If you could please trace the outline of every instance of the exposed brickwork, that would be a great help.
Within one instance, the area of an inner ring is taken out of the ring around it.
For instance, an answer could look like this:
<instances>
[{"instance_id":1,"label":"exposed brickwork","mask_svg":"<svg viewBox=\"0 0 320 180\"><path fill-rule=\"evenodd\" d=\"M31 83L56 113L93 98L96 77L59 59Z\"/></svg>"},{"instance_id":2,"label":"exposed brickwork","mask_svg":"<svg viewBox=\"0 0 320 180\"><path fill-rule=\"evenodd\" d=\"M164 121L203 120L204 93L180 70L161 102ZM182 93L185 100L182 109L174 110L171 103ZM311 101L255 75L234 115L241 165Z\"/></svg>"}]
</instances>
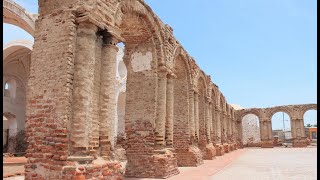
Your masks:
<instances>
[{"instance_id":1,"label":"exposed brickwork","mask_svg":"<svg viewBox=\"0 0 320 180\"><path fill-rule=\"evenodd\" d=\"M121 1L114 0L104 1L100 0L92 1L73 0L52 2L39 0L40 17L36 22L35 41L28 84L26 134L29 143L26 156L29 160L25 166L26 179L121 179L125 176L136 177L166 178L178 174L177 166L197 166L203 164L203 159L212 160L216 155L220 156L242 146L240 138L242 132L239 123L235 122L236 118L242 117L242 111L235 112L218 88L181 46L174 37L172 28L162 23L143 0ZM117 137L116 119L116 54L118 41L125 44L123 60L127 69L126 95L124 119L124 133ZM272 146L268 116L263 116L261 123L263 135L262 147ZM123 161L127 159L126 167L122 167L116 159ZM295 124L297 127L302 123L298 116ZM304 137L301 128L296 137ZM295 145L300 146L302 142L296 141Z\"/></svg>"}]
</instances>

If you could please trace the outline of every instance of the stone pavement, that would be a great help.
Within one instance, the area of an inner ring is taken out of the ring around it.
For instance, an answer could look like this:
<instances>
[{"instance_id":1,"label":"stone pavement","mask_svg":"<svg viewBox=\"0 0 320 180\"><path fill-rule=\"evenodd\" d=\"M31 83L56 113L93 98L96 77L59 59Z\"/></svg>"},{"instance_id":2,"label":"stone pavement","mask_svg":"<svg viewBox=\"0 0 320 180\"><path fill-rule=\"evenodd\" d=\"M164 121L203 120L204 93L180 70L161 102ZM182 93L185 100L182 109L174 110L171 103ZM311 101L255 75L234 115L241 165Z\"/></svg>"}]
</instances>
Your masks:
<instances>
[{"instance_id":1,"label":"stone pavement","mask_svg":"<svg viewBox=\"0 0 320 180\"><path fill-rule=\"evenodd\" d=\"M307 148L273 148L267 149L255 148L251 148L243 155L221 171L211 177L210 180L234 180L232 179L241 180L299 180L313 180L317 179L317 148L313 147L309 147Z\"/></svg>"},{"instance_id":2,"label":"stone pavement","mask_svg":"<svg viewBox=\"0 0 320 180\"><path fill-rule=\"evenodd\" d=\"M311 180L316 179L317 175L317 147L309 147L307 148L253 148L239 149L226 154L223 156L218 156L213 160L205 160L203 165L196 167L179 167L180 174L167 179L170 180L288 180ZM6 180L23 180L25 176L16 176L18 177L3 178ZM21 168L19 171L23 170L23 165L21 166L4 166L4 173L9 172L6 168L10 167ZM144 178L125 178L125 180L154 180L156 179Z\"/></svg>"}]
</instances>

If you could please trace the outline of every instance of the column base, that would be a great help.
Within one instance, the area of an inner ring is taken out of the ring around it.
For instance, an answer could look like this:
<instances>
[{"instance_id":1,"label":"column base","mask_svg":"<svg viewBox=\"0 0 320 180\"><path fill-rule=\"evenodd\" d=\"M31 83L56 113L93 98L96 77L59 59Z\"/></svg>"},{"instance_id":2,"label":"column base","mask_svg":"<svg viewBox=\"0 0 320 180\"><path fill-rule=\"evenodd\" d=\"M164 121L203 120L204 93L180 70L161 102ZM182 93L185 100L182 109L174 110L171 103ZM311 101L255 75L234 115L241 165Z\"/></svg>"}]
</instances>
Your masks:
<instances>
[{"instance_id":1,"label":"column base","mask_svg":"<svg viewBox=\"0 0 320 180\"><path fill-rule=\"evenodd\" d=\"M236 143L237 149L243 149L243 144L241 143Z\"/></svg>"},{"instance_id":2,"label":"column base","mask_svg":"<svg viewBox=\"0 0 320 180\"><path fill-rule=\"evenodd\" d=\"M237 150L238 148L237 143L232 144L234 145L234 149Z\"/></svg>"},{"instance_id":3,"label":"column base","mask_svg":"<svg viewBox=\"0 0 320 180\"><path fill-rule=\"evenodd\" d=\"M223 145L219 144L216 144L215 148L216 146L215 150L216 148L216 156L223 156L225 152L224 153L224 149Z\"/></svg>"},{"instance_id":4,"label":"column base","mask_svg":"<svg viewBox=\"0 0 320 180\"><path fill-rule=\"evenodd\" d=\"M236 144L234 143L229 144L230 146L230 151L233 151L237 149Z\"/></svg>"},{"instance_id":5,"label":"column base","mask_svg":"<svg viewBox=\"0 0 320 180\"><path fill-rule=\"evenodd\" d=\"M228 144L223 144L224 150L225 153L229 153L230 151L230 145Z\"/></svg>"},{"instance_id":6,"label":"column base","mask_svg":"<svg viewBox=\"0 0 320 180\"><path fill-rule=\"evenodd\" d=\"M292 146L295 147L307 147L308 145L308 144L307 140L303 139L294 139L293 142Z\"/></svg>"},{"instance_id":7,"label":"column base","mask_svg":"<svg viewBox=\"0 0 320 180\"><path fill-rule=\"evenodd\" d=\"M34 167L30 167L26 166L26 171L25 178L26 180L31 179L61 179L65 180L70 179L79 179L83 180L88 179L123 179L124 170L120 162L114 161L107 161L102 158L103 157L99 157L93 161L93 157L89 156L85 157L79 157L69 156L64 164L68 164L69 165L61 166L57 165L45 166L39 165L41 164L36 165L36 170ZM34 172L27 170L32 168Z\"/></svg>"},{"instance_id":8,"label":"column base","mask_svg":"<svg viewBox=\"0 0 320 180\"><path fill-rule=\"evenodd\" d=\"M208 143L202 152L203 152L203 159L206 160L213 160L215 158L216 154L216 150L212 143L209 144Z\"/></svg>"},{"instance_id":9,"label":"column base","mask_svg":"<svg viewBox=\"0 0 320 180\"><path fill-rule=\"evenodd\" d=\"M149 154L144 155L140 154L133 154L127 155L128 160L125 175L126 177L147 178L167 178L171 176L179 174L178 166L177 164L177 160L174 153L173 154L172 150L167 149L163 149L161 150L156 150L155 149L154 154L148 155Z\"/></svg>"},{"instance_id":10,"label":"column base","mask_svg":"<svg viewBox=\"0 0 320 180\"><path fill-rule=\"evenodd\" d=\"M188 149L182 150L184 149L179 150L175 150L178 164L179 167L195 167L200 165L204 163L202 154L200 150L197 146L189 146Z\"/></svg>"},{"instance_id":11,"label":"column base","mask_svg":"<svg viewBox=\"0 0 320 180\"><path fill-rule=\"evenodd\" d=\"M266 141L261 141L261 148L273 148L273 140L264 140Z\"/></svg>"}]
</instances>

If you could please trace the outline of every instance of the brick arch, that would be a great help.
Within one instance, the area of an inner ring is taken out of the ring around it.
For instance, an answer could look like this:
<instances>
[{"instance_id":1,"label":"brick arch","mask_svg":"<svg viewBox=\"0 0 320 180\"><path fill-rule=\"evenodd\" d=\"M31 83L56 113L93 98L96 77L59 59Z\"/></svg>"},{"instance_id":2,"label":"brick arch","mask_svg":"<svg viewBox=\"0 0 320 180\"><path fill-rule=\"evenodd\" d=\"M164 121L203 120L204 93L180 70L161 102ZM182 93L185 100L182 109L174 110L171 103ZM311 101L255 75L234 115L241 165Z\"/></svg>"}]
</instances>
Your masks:
<instances>
[{"instance_id":1,"label":"brick arch","mask_svg":"<svg viewBox=\"0 0 320 180\"><path fill-rule=\"evenodd\" d=\"M175 49L174 54L173 63L174 61L173 71L175 74L178 70L179 72L179 67L177 67L177 62L175 62L179 59L177 58L181 58L181 59L184 63L187 74L188 85L189 85L193 84L190 82L192 81L191 70L189 62L189 58L188 58L186 53L185 53L184 49L181 48L181 46L179 46Z\"/></svg>"},{"instance_id":2,"label":"brick arch","mask_svg":"<svg viewBox=\"0 0 320 180\"><path fill-rule=\"evenodd\" d=\"M304 107L302 108L301 109L301 114L303 118L304 116L304 115L307 111L312 110L316 110L317 112L317 104L313 104L309 105L302 106Z\"/></svg>"},{"instance_id":3,"label":"brick arch","mask_svg":"<svg viewBox=\"0 0 320 180\"><path fill-rule=\"evenodd\" d=\"M164 41L164 37L163 33L161 29L160 21L152 11L151 8L142 1L121 1L117 6L114 17L114 22L115 26L119 27L121 31L121 36L123 37L126 44L141 42L146 40L149 38L153 38L153 45L155 49L157 61L159 66L165 65L164 50L161 45Z\"/></svg>"},{"instance_id":4,"label":"brick arch","mask_svg":"<svg viewBox=\"0 0 320 180\"><path fill-rule=\"evenodd\" d=\"M221 92L220 95L220 106L223 113L226 113L226 103L227 105L225 98L222 94Z\"/></svg>"},{"instance_id":5,"label":"brick arch","mask_svg":"<svg viewBox=\"0 0 320 180\"><path fill-rule=\"evenodd\" d=\"M34 36L35 26L35 20L37 15L32 14L28 12L22 7L18 4L14 2L11 0L4 0L3 3L3 22L17 26L21 28L27 32L31 35Z\"/></svg>"},{"instance_id":6,"label":"brick arch","mask_svg":"<svg viewBox=\"0 0 320 180\"><path fill-rule=\"evenodd\" d=\"M293 117L293 115L289 108L285 107L275 107L273 108L268 109L267 116L270 121L271 121L272 118L274 114L276 114L278 112L283 112L287 114L288 114L288 115L291 121Z\"/></svg>"},{"instance_id":7,"label":"brick arch","mask_svg":"<svg viewBox=\"0 0 320 180\"><path fill-rule=\"evenodd\" d=\"M31 52L33 48L33 42L30 40L15 40L13 41L12 41L5 45L3 49L3 60L4 60L11 54L21 49L29 49Z\"/></svg>"},{"instance_id":8,"label":"brick arch","mask_svg":"<svg viewBox=\"0 0 320 180\"><path fill-rule=\"evenodd\" d=\"M245 110L240 110L240 113L238 115L238 121L242 122L243 118L247 115L252 114L257 116L260 121L261 116L261 112L259 110L255 109L248 109L250 110L243 109Z\"/></svg>"},{"instance_id":9,"label":"brick arch","mask_svg":"<svg viewBox=\"0 0 320 180\"><path fill-rule=\"evenodd\" d=\"M207 92L208 88L207 88L208 86L206 82L206 77L205 75L201 70L196 78L197 82L196 80L197 84L197 89L200 95L200 93L203 93L204 96L207 96ZM200 92L200 88L202 88L198 86L201 85L203 90L203 92Z\"/></svg>"}]
</instances>

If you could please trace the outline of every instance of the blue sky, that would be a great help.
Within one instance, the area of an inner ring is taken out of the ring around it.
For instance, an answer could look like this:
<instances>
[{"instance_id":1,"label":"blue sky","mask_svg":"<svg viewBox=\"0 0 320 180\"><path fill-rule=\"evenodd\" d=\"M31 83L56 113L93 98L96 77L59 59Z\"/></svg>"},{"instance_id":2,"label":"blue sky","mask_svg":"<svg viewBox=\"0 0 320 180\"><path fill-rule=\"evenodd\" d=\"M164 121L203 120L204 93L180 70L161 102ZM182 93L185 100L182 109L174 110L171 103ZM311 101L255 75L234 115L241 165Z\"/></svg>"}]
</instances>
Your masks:
<instances>
[{"instance_id":1,"label":"blue sky","mask_svg":"<svg viewBox=\"0 0 320 180\"><path fill-rule=\"evenodd\" d=\"M238 104L245 108L256 107L268 107L280 105L312 103L317 103L316 60L317 54L316 49L317 45L316 0L227 0L203 0L199 1L193 0L160 0L144 0L161 19L165 24L169 24L173 29L176 38L196 61L199 66L211 77L213 82L217 84L229 103ZM21 36L31 39L26 33L19 35L17 28L4 24L4 44L13 39L17 39ZM14 0L30 11L37 12L37 1ZM313 119L311 124L316 124L316 112L306 114L308 119Z\"/></svg>"}]
</instances>

